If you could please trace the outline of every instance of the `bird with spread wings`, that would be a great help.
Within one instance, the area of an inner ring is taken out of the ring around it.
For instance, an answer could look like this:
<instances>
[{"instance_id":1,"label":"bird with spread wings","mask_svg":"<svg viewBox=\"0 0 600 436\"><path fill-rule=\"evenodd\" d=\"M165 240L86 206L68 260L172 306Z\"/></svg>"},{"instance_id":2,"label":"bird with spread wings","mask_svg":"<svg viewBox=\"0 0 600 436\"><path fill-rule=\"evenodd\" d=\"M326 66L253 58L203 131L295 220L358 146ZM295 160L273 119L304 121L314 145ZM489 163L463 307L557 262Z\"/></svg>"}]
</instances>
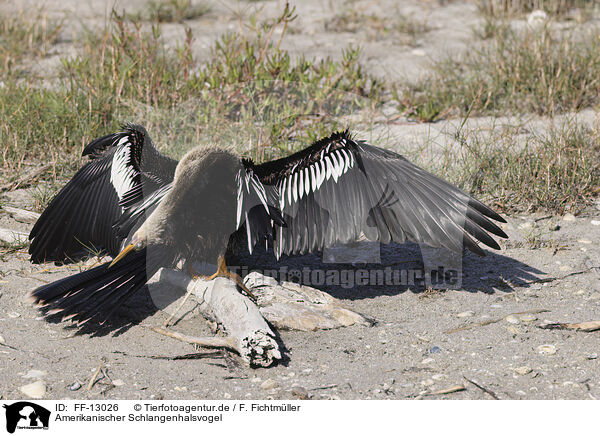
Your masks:
<instances>
[{"instance_id":1,"label":"bird with spread wings","mask_svg":"<svg viewBox=\"0 0 600 436\"><path fill-rule=\"evenodd\" d=\"M90 321L103 322L124 301L145 285L149 278L161 267L191 266L194 262L205 261L219 265L213 277L221 275L240 280L227 270L224 258L229 254L244 250L251 252L259 244L272 249L276 257L312 252L365 238L383 243L412 241L461 253L465 248L481 256L485 255L478 241L494 249L501 248L492 236L508 237L495 222L506 222L499 214L458 188L416 166L400 155L355 139L347 132L335 133L290 156L260 164L242 158L230 150L213 147L198 147L190 151L178 162L161 154L155 147L145 129L140 125L126 124L122 132L105 136L90 143L83 152L91 158L55 197L30 232L32 262L63 262L81 257L90 247L108 252L114 257L113 261L33 290L33 299L53 312L80 323Z\"/></svg>"}]
</instances>

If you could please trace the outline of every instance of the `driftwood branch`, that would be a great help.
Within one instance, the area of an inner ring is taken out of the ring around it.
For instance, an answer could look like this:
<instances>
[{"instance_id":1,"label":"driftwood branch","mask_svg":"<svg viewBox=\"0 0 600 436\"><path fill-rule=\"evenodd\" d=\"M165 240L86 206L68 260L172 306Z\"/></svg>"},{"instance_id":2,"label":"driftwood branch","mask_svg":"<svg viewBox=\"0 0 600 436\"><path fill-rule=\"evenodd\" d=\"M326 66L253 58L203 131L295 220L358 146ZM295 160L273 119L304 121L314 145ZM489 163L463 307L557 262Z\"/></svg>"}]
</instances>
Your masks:
<instances>
[{"instance_id":1,"label":"driftwood branch","mask_svg":"<svg viewBox=\"0 0 600 436\"><path fill-rule=\"evenodd\" d=\"M326 293L310 287L288 282L279 282L273 278L254 271L245 277L244 283L257 298L256 304L238 291L234 281L220 277L212 281L201 279L193 279L180 270L160 269L149 282L149 290L155 304L170 315L162 328L153 328L154 331L176 339L206 347L228 348L238 352L248 364L258 366L269 366L281 357L279 346L269 325L282 329L309 331L338 328L358 324L370 326L376 322L347 308L337 299ZM225 331L228 337L194 337L171 331L165 328L172 319L186 317L199 312L207 319L216 323Z\"/></svg>"},{"instance_id":2,"label":"driftwood branch","mask_svg":"<svg viewBox=\"0 0 600 436\"><path fill-rule=\"evenodd\" d=\"M281 353L273 332L255 304L245 296L239 293L235 283L228 279L220 277L212 281L208 281L201 279L192 279L186 274L180 271L162 268L151 280L149 287L151 295L155 292L160 292L160 287L169 286L178 289L183 289L192 294L198 302L200 311L203 316L220 324L228 335L223 341L218 340L219 346L226 346L238 352L244 361L251 365L268 367L276 360L281 359ZM189 341L187 336L175 333L169 335L185 341L195 343L199 341Z\"/></svg>"},{"instance_id":3,"label":"driftwood branch","mask_svg":"<svg viewBox=\"0 0 600 436\"><path fill-rule=\"evenodd\" d=\"M23 232L15 230L0 228L0 242L4 243L9 244L21 243L28 240L28 233Z\"/></svg>"},{"instance_id":4,"label":"driftwood branch","mask_svg":"<svg viewBox=\"0 0 600 436\"><path fill-rule=\"evenodd\" d=\"M2 210L9 214L14 219L19 222L28 223L35 223L40 216L40 214L38 213L22 209L9 206L3 206Z\"/></svg>"},{"instance_id":5,"label":"driftwood branch","mask_svg":"<svg viewBox=\"0 0 600 436\"><path fill-rule=\"evenodd\" d=\"M46 164L20 177L18 180L10 182L0 186L0 192L13 190L19 187L29 186L32 182L45 172L53 166L50 164Z\"/></svg>"}]
</instances>

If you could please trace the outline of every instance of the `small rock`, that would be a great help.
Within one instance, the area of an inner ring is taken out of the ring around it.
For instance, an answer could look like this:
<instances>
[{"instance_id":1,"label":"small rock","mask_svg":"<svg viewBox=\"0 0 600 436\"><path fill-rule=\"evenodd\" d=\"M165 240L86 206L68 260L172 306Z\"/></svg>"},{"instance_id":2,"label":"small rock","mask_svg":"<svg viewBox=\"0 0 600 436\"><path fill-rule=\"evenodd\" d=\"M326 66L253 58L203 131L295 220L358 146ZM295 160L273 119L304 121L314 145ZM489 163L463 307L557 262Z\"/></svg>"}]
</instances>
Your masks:
<instances>
[{"instance_id":1,"label":"small rock","mask_svg":"<svg viewBox=\"0 0 600 436\"><path fill-rule=\"evenodd\" d=\"M441 381L447 379L447 376L444 374L434 374L431 378L436 381Z\"/></svg>"},{"instance_id":2,"label":"small rock","mask_svg":"<svg viewBox=\"0 0 600 436\"><path fill-rule=\"evenodd\" d=\"M434 361L434 359L432 358L427 358L423 359L421 363L424 364L428 364Z\"/></svg>"},{"instance_id":3,"label":"small rock","mask_svg":"<svg viewBox=\"0 0 600 436\"><path fill-rule=\"evenodd\" d=\"M421 381L421 384L425 386L430 386L434 384L435 382L431 379L428 379Z\"/></svg>"},{"instance_id":4,"label":"small rock","mask_svg":"<svg viewBox=\"0 0 600 436\"><path fill-rule=\"evenodd\" d=\"M570 267L566 265L561 265L559 268L560 271L569 271L570 269Z\"/></svg>"},{"instance_id":5,"label":"small rock","mask_svg":"<svg viewBox=\"0 0 600 436\"><path fill-rule=\"evenodd\" d=\"M80 383L76 381L69 386L69 390L72 391L76 391L80 389L82 387Z\"/></svg>"},{"instance_id":6,"label":"small rock","mask_svg":"<svg viewBox=\"0 0 600 436\"><path fill-rule=\"evenodd\" d=\"M421 57L426 56L426 52L424 50L420 49L416 48L418 49L413 49L411 53L415 56L417 56Z\"/></svg>"},{"instance_id":7,"label":"small rock","mask_svg":"<svg viewBox=\"0 0 600 436\"><path fill-rule=\"evenodd\" d=\"M469 317L474 315L475 313L472 311L464 311L466 312L462 312L456 315L459 318Z\"/></svg>"},{"instance_id":8,"label":"small rock","mask_svg":"<svg viewBox=\"0 0 600 436\"><path fill-rule=\"evenodd\" d=\"M513 324L519 324L520 321L519 320L516 316L512 315L510 315L505 318L505 319L508 323Z\"/></svg>"},{"instance_id":9,"label":"small rock","mask_svg":"<svg viewBox=\"0 0 600 436\"><path fill-rule=\"evenodd\" d=\"M292 388L291 393L295 396L302 400L306 400L310 399L310 395L307 390L304 387L298 386Z\"/></svg>"},{"instance_id":10,"label":"small rock","mask_svg":"<svg viewBox=\"0 0 600 436\"><path fill-rule=\"evenodd\" d=\"M576 218L573 214L569 213L568 213L564 215L562 219L564 221L575 221L576 219Z\"/></svg>"},{"instance_id":11,"label":"small rock","mask_svg":"<svg viewBox=\"0 0 600 436\"><path fill-rule=\"evenodd\" d=\"M552 355L556 353L556 347L552 345L548 344L544 344L537 347L537 351L541 354Z\"/></svg>"},{"instance_id":12,"label":"small rock","mask_svg":"<svg viewBox=\"0 0 600 436\"><path fill-rule=\"evenodd\" d=\"M521 366L513 369L514 372L520 375L524 375L528 374L532 372L532 370L530 367L526 366Z\"/></svg>"},{"instance_id":13,"label":"small rock","mask_svg":"<svg viewBox=\"0 0 600 436\"><path fill-rule=\"evenodd\" d=\"M259 377L255 377L250 380L252 384L253 383L258 383L262 381L263 380Z\"/></svg>"},{"instance_id":14,"label":"small rock","mask_svg":"<svg viewBox=\"0 0 600 436\"><path fill-rule=\"evenodd\" d=\"M432 346L434 347L430 348L429 353L432 354L440 353L442 351L440 347L438 346Z\"/></svg>"},{"instance_id":15,"label":"small rock","mask_svg":"<svg viewBox=\"0 0 600 436\"><path fill-rule=\"evenodd\" d=\"M182 392L187 392L188 388L184 386L184 387L175 386L174 389L175 391Z\"/></svg>"},{"instance_id":16,"label":"small rock","mask_svg":"<svg viewBox=\"0 0 600 436\"><path fill-rule=\"evenodd\" d=\"M231 399L232 395L229 393L224 393L223 396L224 399Z\"/></svg>"},{"instance_id":17,"label":"small rock","mask_svg":"<svg viewBox=\"0 0 600 436\"><path fill-rule=\"evenodd\" d=\"M522 333L518 328L513 325L509 326L508 325L507 330L508 332L514 335L517 335Z\"/></svg>"},{"instance_id":18,"label":"small rock","mask_svg":"<svg viewBox=\"0 0 600 436\"><path fill-rule=\"evenodd\" d=\"M588 360L593 360L598 358L598 353L591 353L586 356Z\"/></svg>"},{"instance_id":19,"label":"small rock","mask_svg":"<svg viewBox=\"0 0 600 436\"><path fill-rule=\"evenodd\" d=\"M313 369L311 368L307 368L300 371L304 374L311 374L313 371Z\"/></svg>"},{"instance_id":20,"label":"small rock","mask_svg":"<svg viewBox=\"0 0 600 436\"><path fill-rule=\"evenodd\" d=\"M21 316L19 313L12 311L14 312L10 312L7 314L9 318L17 318Z\"/></svg>"},{"instance_id":21,"label":"small rock","mask_svg":"<svg viewBox=\"0 0 600 436\"><path fill-rule=\"evenodd\" d=\"M118 386L117 387L125 385L125 382L121 379L117 379L112 382L114 386Z\"/></svg>"},{"instance_id":22,"label":"small rock","mask_svg":"<svg viewBox=\"0 0 600 436\"><path fill-rule=\"evenodd\" d=\"M41 370L37 370L31 369L33 370L29 370L26 374L21 377L26 378L30 378L41 379L48 374L47 373L47 372Z\"/></svg>"},{"instance_id":23,"label":"small rock","mask_svg":"<svg viewBox=\"0 0 600 436\"><path fill-rule=\"evenodd\" d=\"M587 239L579 239L578 242L584 244L591 244L592 242L591 240Z\"/></svg>"},{"instance_id":24,"label":"small rock","mask_svg":"<svg viewBox=\"0 0 600 436\"><path fill-rule=\"evenodd\" d=\"M44 397L46 393L46 385L43 381L39 380L33 383L20 387L20 391L25 395L30 398L36 399L40 399Z\"/></svg>"},{"instance_id":25,"label":"small rock","mask_svg":"<svg viewBox=\"0 0 600 436\"><path fill-rule=\"evenodd\" d=\"M533 315L530 314L520 315L520 320L523 322L532 322L538 319L537 318L537 317Z\"/></svg>"},{"instance_id":26,"label":"small rock","mask_svg":"<svg viewBox=\"0 0 600 436\"><path fill-rule=\"evenodd\" d=\"M598 220L591 220L591 224L595 226L600 226L600 221Z\"/></svg>"},{"instance_id":27,"label":"small rock","mask_svg":"<svg viewBox=\"0 0 600 436\"><path fill-rule=\"evenodd\" d=\"M1 334L0 337L0 344L5 344L6 342L5 343L5 339Z\"/></svg>"},{"instance_id":28,"label":"small rock","mask_svg":"<svg viewBox=\"0 0 600 436\"><path fill-rule=\"evenodd\" d=\"M264 390L270 390L278 387L279 386L277 382L275 380L271 379L267 379L262 383L260 387Z\"/></svg>"}]
</instances>

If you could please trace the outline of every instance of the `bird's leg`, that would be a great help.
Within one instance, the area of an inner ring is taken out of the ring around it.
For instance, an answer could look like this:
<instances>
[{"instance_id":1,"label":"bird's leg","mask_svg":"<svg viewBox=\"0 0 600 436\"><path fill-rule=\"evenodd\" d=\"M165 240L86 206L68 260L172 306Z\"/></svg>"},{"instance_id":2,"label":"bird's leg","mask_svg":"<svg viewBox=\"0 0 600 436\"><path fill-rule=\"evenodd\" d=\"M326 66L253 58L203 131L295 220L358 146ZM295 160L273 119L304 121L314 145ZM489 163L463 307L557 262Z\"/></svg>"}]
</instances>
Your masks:
<instances>
[{"instance_id":1,"label":"bird's leg","mask_svg":"<svg viewBox=\"0 0 600 436\"><path fill-rule=\"evenodd\" d=\"M256 304L257 300L253 293L245 286L240 276L239 275L228 270L225 260L224 256L219 255L218 260L217 267L218 265L217 271L207 279L212 280L218 277L225 277L237 283L242 290L242 294L248 297Z\"/></svg>"}]
</instances>

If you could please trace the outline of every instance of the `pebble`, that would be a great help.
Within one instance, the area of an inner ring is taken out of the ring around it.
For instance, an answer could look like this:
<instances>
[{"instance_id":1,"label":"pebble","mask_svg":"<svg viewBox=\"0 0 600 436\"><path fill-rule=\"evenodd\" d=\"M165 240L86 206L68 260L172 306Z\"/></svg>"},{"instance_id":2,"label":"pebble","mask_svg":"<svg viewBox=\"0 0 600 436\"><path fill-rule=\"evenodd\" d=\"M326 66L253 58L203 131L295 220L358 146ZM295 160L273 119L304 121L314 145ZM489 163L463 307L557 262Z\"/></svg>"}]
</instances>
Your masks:
<instances>
[{"instance_id":1,"label":"pebble","mask_svg":"<svg viewBox=\"0 0 600 436\"><path fill-rule=\"evenodd\" d=\"M17 318L21 316L19 313L12 311L14 312L10 312L7 314L9 318Z\"/></svg>"},{"instance_id":2,"label":"pebble","mask_svg":"<svg viewBox=\"0 0 600 436\"><path fill-rule=\"evenodd\" d=\"M581 239L577 241L580 243L587 244L591 244L592 242L591 240L587 239Z\"/></svg>"},{"instance_id":3,"label":"pebble","mask_svg":"<svg viewBox=\"0 0 600 436\"><path fill-rule=\"evenodd\" d=\"M595 226L600 226L600 221L598 220L591 220L591 224Z\"/></svg>"},{"instance_id":4,"label":"pebble","mask_svg":"<svg viewBox=\"0 0 600 436\"><path fill-rule=\"evenodd\" d=\"M432 346L434 347L430 348L429 353L432 354L440 353L442 351L440 347L438 346Z\"/></svg>"},{"instance_id":5,"label":"pebble","mask_svg":"<svg viewBox=\"0 0 600 436\"><path fill-rule=\"evenodd\" d=\"M302 400L306 400L310 399L310 395L305 387L297 386L292 388L291 393L295 396Z\"/></svg>"},{"instance_id":6,"label":"pebble","mask_svg":"<svg viewBox=\"0 0 600 436\"><path fill-rule=\"evenodd\" d=\"M263 390L270 390L278 387L279 386L277 382L275 380L271 379L268 379L264 381L260 386Z\"/></svg>"},{"instance_id":7,"label":"pebble","mask_svg":"<svg viewBox=\"0 0 600 436\"><path fill-rule=\"evenodd\" d=\"M69 390L72 391L76 391L80 389L82 387L80 383L76 381L69 386Z\"/></svg>"},{"instance_id":8,"label":"pebble","mask_svg":"<svg viewBox=\"0 0 600 436\"><path fill-rule=\"evenodd\" d=\"M258 383L262 381L263 380L259 377L255 377L250 380L252 384L253 383Z\"/></svg>"},{"instance_id":9,"label":"pebble","mask_svg":"<svg viewBox=\"0 0 600 436\"><path fill-rule=\"evenodd\" d=\"M125 382L121 379L117 379L112 382L114 386L118 386L117 387L125 385Z\"/></svg>"},{"instance_id":10,"label":"pebble","mask_svg":"<svg viewBox=\"0 0 600 436\"><path fill-rule=\"evenodd\" d=\"M424 364L428 364L434 361L434 359L432 358L425 358L427 359L423 359L421 363Z\"/></svg>"},{"instance_id":11,"label":"pebble","mask_svg":"<svg viewBox=\"0 0 600 436\"><path fill-rule=\"evenodd\" d=\"M537 318L537 317L533 315L530 314L520 315L520 320L523 322L532 322L538 319Z\"/></svg>"},{"instance_id":12,"label":"pebble","mask_svg":"<svg viewBox=\"0 0 600 436\"><path fill-rule=\"evenodd\" d=\"M421 384L425 386L430 386L434 384L435 382L431 379L428 379L421 381Z\"/></svg>"},{"instance_id":13,"label":"pebble","mask_svg":"<svg viewBox=\"0 0 600 436\"><path fill-rule=\"evenodd\" d=\"M512 315L510 315L505 318L505 319L508 323L513 324L519 324L520 321L519 320L516 316Z\"/></svg>"},{"instance_id":14,"label":"pebble","mask_svg":"<svg viewBox=\"0 0 600 436\"><path fill-rule=\"evenodd\" d=\"M569 271L570 269L570 267L566 265L561 265L559 268L560 271Z\"/></svg>"},{"instance_id":15,"label":"pebble","mask_svg":"<svg viewBox=\"0 0 600 436\"><path fill-rule=\"evenodd\" d=\"M39 380L38 381L22 386L19 389L23 394L30 398L39 399L43 398L46 394L47 389L46 385L43 381Z\"/></svg>"},{"instance_id":16,"label":"pebble","mask_svg":"<svg viewBox=\"0 0 600 436\"><path fill-rule=\"evenodd\" d=\"M175 391L182 392L187 392L187 387L184 386L184 387L175 386L174 389Z\"/></svg>"},{"instance_id":17,"label":"pebble","mask_svg":"<svg viewBox=\"0 0 600 436\"><path fill-rule=\"evenodd\" d=\"M464 311L466 312L462 312L456 315L459 318L469 317L474 315L475 313L472 311Z\"/></svg>"},{"instance_id":18,"label":"pebble","mask_svg":"<svg viewBox=\"0 0 600 436\"><path fill-rule=\"evenodd\" d=\"M6 342L5 343L5 339L1 334L0 337L0 344L5 344Z\"/></svg>"},{"instance_id":19,"label":"pebble","mask_svg":"<svg viewBox=\"0 0 600 436\"><path fill-rule=\"evenodd\" d=\"M223 394L224 399L231 399L232 395L231 394L226 392L226 393Z\"/></svg>"},{"instance_id":20,"label":"pebble","mask_svg":"<svg viewBox=\"0 0 600 436\"><path fill-rule=\"evenodd\" d=\"M47 372L41 370L37 370L34 369L30 370L26 373L26 374L21 377L26 378L30 378L41 379L48 374L47 373Z\"/></svg>"},{"instance_id":21,"label":"pebble","mask_svg":"<svg viewBox=\"0 0 600 436\"><path fill-rule=\"evenodd\" d=\"M444 374L434 374L431 378L436 381L441 381L447 379L447 376Z\"/></svg>"},{"instance_id":22,"label":"pebble","mask_svg":"<svg viewBox=\"0 0 600 436\"><path fill-rule=\"evenodd\" d=\"M513 325L507 327L507 331L514 335L517 335L522 333L518 328Z\"/></svg>"},{"instance_id":23,"label":"pebble","mask_svg":"<svg viewBox=\"0 0 600 436\"><path fill-rule=\"evenodd\" d=\"M307 368L300 371L304 374L311 374L313 371L313 369L311 368Z\"/></svg>"},{"instance_id":24,"label":"pebble","mask_svg":"<svg viewBox=\"0 0 600 436\"><path fill-rule=\"evenodd\" d=\"M592 353L587 355L587 359L592 360L597 359L598 357L598 353Z\"/></svg>"},{"instance_id":25,"label":"pebble","mask_svg":"<svg viewBox=\"0 0 600 436\"><path fill-rule=\"evenodd\" d=\"M541 354L552 355L556 353L556 347L552 345L548 344L544 344L537 347L537 351Z\"/></svg>"},{"instance_id":26,"label":"pebble","mask_svg":"<svg viewBox=\"0 0 600 436\"><path fill-rule=\"evenodd\" d=\"M568 213L564 215L562 219L564 221L575 221L576 219L576 218L573 214L569 213Z\"/></svg>"},{"instance_id":27,"label":"pebble","mask_svg":"<svg viewBox=\"0 0 600 436\"><path fill-rule=\"evenodd\" d=\"M524 375L528 374L532 372L532 370L530 367L526 366L521 366L513 369L514 372L520 375Z\"/></svg>"}]
</instances>

